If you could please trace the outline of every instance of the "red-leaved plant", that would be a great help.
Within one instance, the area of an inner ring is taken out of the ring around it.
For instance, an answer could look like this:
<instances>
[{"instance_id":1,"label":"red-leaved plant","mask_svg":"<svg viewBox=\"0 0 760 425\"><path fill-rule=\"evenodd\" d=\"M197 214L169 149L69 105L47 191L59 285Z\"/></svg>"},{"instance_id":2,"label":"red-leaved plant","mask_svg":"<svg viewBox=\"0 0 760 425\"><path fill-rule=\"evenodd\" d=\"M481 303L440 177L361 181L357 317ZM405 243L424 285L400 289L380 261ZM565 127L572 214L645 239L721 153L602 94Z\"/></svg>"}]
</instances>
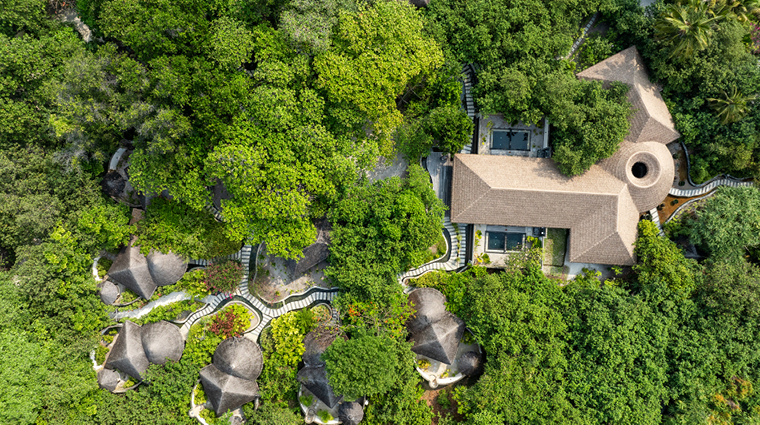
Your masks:
<instances>
[{"instance_id":1,"label":"red-leaved plant","mask_svg":"<svg viewBox=\"0 0 760 425\"><path fill-rule=\"evenodd\" d=\"M213 317L208 329L211 332L224 338L237 337L242 335L246 328L247 322L234 309L226 309Z\"/></svg>"},{"instance_id":2,"label":"red-leaved plant","mask_svg":"<svg viewBox=\"0 0 760 425\"><path fill-rule=\"evenodd\" d=\"M205 269L206 277L204 281L208 290L213 293L218 292L233 292L240 283L243 276L243 272L241 264L235 261L228 260L223 262L210 265Z\"/></svg>"}]
</instances>

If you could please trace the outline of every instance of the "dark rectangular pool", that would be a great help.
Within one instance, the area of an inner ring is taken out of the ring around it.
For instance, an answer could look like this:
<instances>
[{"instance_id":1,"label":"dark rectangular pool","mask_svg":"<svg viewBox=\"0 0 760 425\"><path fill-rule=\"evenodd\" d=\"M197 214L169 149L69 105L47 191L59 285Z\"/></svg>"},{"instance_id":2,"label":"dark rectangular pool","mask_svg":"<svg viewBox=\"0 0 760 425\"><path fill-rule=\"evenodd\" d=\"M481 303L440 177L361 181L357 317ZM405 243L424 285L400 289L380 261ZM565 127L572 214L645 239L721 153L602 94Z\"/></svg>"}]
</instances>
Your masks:
<instances>
[{"instance_id":1,"label":"dark rectangular pool","mask_svg":"<svg viewBox=\"0 0 760 425\"><path fill-rule=\"evenodd\" d=\"M491 149L500 150L519 150L526 151L530 150L530 132L523 130L494 130L492 140Z\"/></svg>"}]
</instances>

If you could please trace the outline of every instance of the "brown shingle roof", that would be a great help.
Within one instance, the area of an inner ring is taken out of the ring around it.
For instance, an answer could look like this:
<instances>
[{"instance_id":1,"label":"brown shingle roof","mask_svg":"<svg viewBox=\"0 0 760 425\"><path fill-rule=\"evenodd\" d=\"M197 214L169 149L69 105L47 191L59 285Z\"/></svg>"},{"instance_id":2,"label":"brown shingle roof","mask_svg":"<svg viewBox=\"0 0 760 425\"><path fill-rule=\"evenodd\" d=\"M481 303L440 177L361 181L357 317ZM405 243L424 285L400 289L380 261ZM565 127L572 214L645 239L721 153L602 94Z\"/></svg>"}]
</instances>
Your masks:
<instances>
[{"instance_id":1,"label":"brown shingle roof","mask_svg":"<svg viewBox=\"0 0 760 425\"><path fill-rule=\"evenodd\" d=\"M571 262L629 265L634 264L633 244L637 233L636 228L640 211L646 211L654 207L666 196L674 174L674 165L668 149L664 145L654 142L634 144L626 143L614 156L598 165L594 165L583 175L572 177L563 176L552 159L505 156L459 154L455 156L452 189L451 221L456 223L563 228L571 229L569 252ZM635 161L647 163L648 174L640 180L632 175L631 167Z\"/></svg>"},{"instance_id":2,"label":"brown shingle roof","mask_svg":"<svg viewBox=\"0 0 760 425\"><path fill-rule=\"evenodd\" d=\"M579 78L590 80L596 80L608 83L615 81L621 82L631 87L627 97L637 112L629 119L631 125L629 133L625 140L635 143L639 142L654 141L666 144L677 139L680 135L676 130L671 116L656 86L649 79L642 59L635 46L631 47L618 53L595 65L577 74Z\"/></svg>"}]
</instances>

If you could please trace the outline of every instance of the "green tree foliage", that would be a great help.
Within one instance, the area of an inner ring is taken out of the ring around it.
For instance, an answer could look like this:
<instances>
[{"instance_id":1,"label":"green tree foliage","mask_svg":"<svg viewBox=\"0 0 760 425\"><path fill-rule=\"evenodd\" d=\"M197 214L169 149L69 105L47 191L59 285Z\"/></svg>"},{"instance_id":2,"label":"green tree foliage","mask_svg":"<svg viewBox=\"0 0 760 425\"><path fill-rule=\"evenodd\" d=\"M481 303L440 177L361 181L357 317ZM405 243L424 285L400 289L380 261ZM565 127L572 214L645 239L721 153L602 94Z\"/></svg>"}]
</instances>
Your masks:
<instances>
[{"instance_id":1,"label":"green tree foliage","mask_svg":"<svg viewBox=\"0 0 760 425\"><path fill-rule=\"evenodd\" d=\"M42 145L50 145L54 143L48 122L50 115L56 111L56 92L50 87L64 72L66 61L82 53L83 49L72 30L65 28L47 33L38 38L27 35L16 37L9 37L0 32L0 76L3 82L0 88L0 148L7 149L13 146ZM9 3L21 6L31 4L35 2L19 2L12 0L3 5L11 8L0 6L1 14L13 9Z\"/></svg>"},{"instance_id":2,"label":"green tree foliage","mask_svg":"<svg viewBox=\"0 0 760 425\"><path fill-rule=\"evenodd\" d=\"M332 29L337 24L339 12L343 10L356 12L356 2L352 0L293 0L280 16L280 28L298 50L316 55L329 49L331 43Z\"/></svg>"},{"instance_id":3,"label":"green tree foliage","mask_svg":"<svg viewBox=\"0 0 760 425\"><path fill-rule=\"evenodd\" d=\"M435 242L441 230L444 206L432 189L428 175L421 167L415 164L408 168L409 177L403 180L395 177L370 184L366 183L351 189L341 201L330 211L329 216L333 229L331 235L330 266L325 273L337 285L361 298L378 300L397 288L396 275L414 265L419 265L425 250Z\"/></svg>"},{"instance_id":4,"label":"green tree foliage","mask_svg":"<svg viewBox=\"0 0 760 425\"><path fill-rule=\"evenodd\" d=\"M424 123L424 127L427 133L431 135L435 144L442 152L449 153L458 153L466 144L470 143L474 126L473 123L462 109L457 107L440 107L431 111Z\"/></svg>"},{"instance_id":5,"label":"green tree foliage","mask_svg":"<svg viewBox=\"0 0 760 425\"><path fill-rule=\"evenodd\" d=\"M138 243L146 254L151 250L163 252L171 251L186 257L196 259L210 259L228 255L238 251L242 242L228 239L223 224L216 221L213 215L205 210L197 211L178 201L161 198L154 198L146 211L145 218L137 223Z\"/></svg>"},{"instance_id":6,"label":"green tree foliage","mask_svg":"<svg viewBox=\"0 0 760 425\"><path fill-rule=\"evenodd\" d=\"M667 399L667 364L666 351L672 324L658 315L651 305L641 298L628 295L626 291L612 286L571 288L573 298L565 315L568 324L572 350L568 360L568 383L569 397L588 423L656 424L661 422L661 406Z\"/></svg>"},{"instance_id":7,"label":"green tree foliage","mask_svg":"<svg viewBox=\"0 0 760 425\"><path fill-rule=\"evenodd\" d=\"M616 152L620 144L628 133L629 125L627 118L631 113L631 106L626 97L628 87L621 83L615 83L608 91L603 88L601 82L595 81L576 80L573 76L565 74L554 74L546 84L546 96L542 99L542 103L554 128L552 132L553 158L562 173L571 176L583 173L599 160L609 157Z\"/></svg>"},{"instance_id":8,"label":"green tree foliage","mask_svg":"<svg viewBox=\"0 0 760 425\"><path fill-rule=\"evenodd\" d=\"M703 207L698 211L696 219L690 227L690 239L693 244L704 248L713 258L742 258L748 254L748 249L760 245L760 192L756 187L736 188L725 187L720 189L715 196L707 199Z\"/></svg>"},{"instance_id":9,"label":"green tree foliage","mask_svg":"<svg viewBox=\"0 0 760 425\"><path fill-rule=\"evenodd\" d=\"M741 93L734 87L734 88L730 95L724 91L723 97L718 99L712 98L707 99L712 103L711 106L716 112L721 121L721 124L725 125L739 121L749 113L748 103L754 100L757 97L754 95L750 96L746 96Z\"/></svg>"},{"instance_id":10,"label":"green tree foliage","mask_svg":"<svg viewBox=\"0 0 760 425\"><path fill-rule=\"evenodd\" d=\"M709 2L691 0L668 5L664 11L659 15L654 27L657 37L663 42L669 45L671 50L670 56L685 59L692 57L695 53L704 50L708 45L714 22L717 18L710 13Z\"/></svg>"},{"instance_id":11,"label":"green tree foliage","mask_svg":"<svg viewBox=\"0 0 760 425\"><path fill-rule=\"evenodd\" d=\"M406 84L418 75L428 73L443 63L443 56L439 46L423 32L424 21L420 13L407 2L380 0L371 7L361 4L357 13L341 12L333 38L333 48L315 58L314 67L318 76L316 85L326 93L332 116L336 118L338 124L371 133L371 138L377 140L377 147L380 153L388 158L392 152L391 136L402 121L402 116L395 104L396 97L403 93Z\"/></svg>"},{"instance_id":12,"label":"green tree foliage","mask_svg":"<svg viewBox=\"0 0 760 425\"><path fill-rule=\"evenodd\" d=\"M441 0L431 2L426 12L435 24L434 32L439 40L448 44L453 56L462 63L476 63L481 65L474 93L481 110L487 113L503 113L508 122L536 123L547 113L540 104L544 91L545 77L559 70L569 73L562 62L555 59L569 52L581 20L598 10L612 7L612 2L595 0L586 2L533 0L526 2L475 0Z\"/></svg>"},{"instance_id":13,"label":"green tree foliage","mask_svg":"<svg viewBox=\"0 0 760 425\"><path fill-rule=\"evenodd\" d=\"M567 325L559 309L567 300L557 284L544 276L537 261L530 261L516 265L510 272L496 275L482 275L467 285L468 302L464 304L461 316L487 355L484 374L470 390L463 393L459 409L466 412L472 424L490 423L485 418L498 419L507 424L523 423L526 419L536 423L571 423L579 416L567 399L568 395L564 385L564 376L568 367L566 335Z\"/></svg>"},{"instance_id":14,"label":"green tree foliage","mask_svg":"<svg viewBox=\"0 0 760 425\"><path fill-rule=\"evenodd\" d=\"M109 214L113 207L105 204L98 194L99 189L91 176L85 173L67 172L65 168L56 163L51 155L40 148L30 146L26 148L0 151L0 249L6 253L5 261L12 264L16 251L19 247L41 241L63 220L72 223L77 221L77 216L81 214L89 216L83 226L97 227L111 225L105 217L96 217L92 214L95 210L88 211L80 209L85 205L98 205L98 213Z\"/></svg>"},{"instance_id":15,"label":"green tree foliage","mask_svg":"<svg viewBox=\"0 0 760 425\"><path fill-rule=\"evenodd\" d=\"M46 25L44 18L46 2L45 0L3 0L0 4L0 33L10 37L21 31L29 31L36 32Z\"/></svg>"},{"instance_id":16,"label":"green tree foliage","mask_svg":"<svg viewBox=\"0 0 760 425\"><path fill-rule=\"evenodd\" d=\"M261 391L263 401L272 403L295 401L298 393L298 383L296 379L298 365L305 350L303 338L313 328L313 320L303 320L298 316L304 314L300 312L291 312L272 320L270 329L261 336L261 344L264 360L264 366L261 375L257 381Z\"/></svg>"},{"instance_id":17,"label":"green tree foliage","mask_svg":"<svg viewBox=\"0 0 760 425\"><path fill-rule=\"evenodd\" d=\"M355 400L364 396L369 397L387 392L392 386L395 380L394 374L398 366L398 359L393 351L394 341L387 337L379 336L364 335L348 340L336 339L325 352L322 357L325 362L329 381L336 394L340 394L350 400Z\"/></svg>"},{"instance_id":18,"label":"green tree foliage","mask_svg":"<svg viewBox=\"0 0 760 425\"><path fill-rule=\"evenodd\" d=\"M635 245L635 251L637 258L637 263L633 268L637 275L638 282L643 285L658 283L665 284L675 291L680 291L687 295L695 288L694 273L695 265L693 260L686 259L678 247L669 239L659 236L659 230L655 224L648 220L641 220L638 225L639 235Z\"/></svg>"}]
</instances>

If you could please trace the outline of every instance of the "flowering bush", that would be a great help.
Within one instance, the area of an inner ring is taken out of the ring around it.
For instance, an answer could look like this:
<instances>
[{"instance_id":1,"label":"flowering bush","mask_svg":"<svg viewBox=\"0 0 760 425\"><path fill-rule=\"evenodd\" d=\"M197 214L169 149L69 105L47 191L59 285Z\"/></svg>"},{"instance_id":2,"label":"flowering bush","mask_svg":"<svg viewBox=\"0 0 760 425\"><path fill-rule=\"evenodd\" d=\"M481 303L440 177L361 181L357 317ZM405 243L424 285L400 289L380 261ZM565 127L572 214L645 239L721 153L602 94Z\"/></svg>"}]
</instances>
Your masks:
<instances>
[{"instance_id":1,"label":"flowering bush","mask_svg":"<svg viewBox=\"0 0 760 425\"><path fill-rule=\"evenodd\" d=\"M750 38L751 42L750 47L751 52L756 55L760 54L760 26L750 22Z\"/></svg>"},{"instance_id":2,"label":"flowering bush","mask_svg":"<svg viewBox=\"0 0 760 425\"><path fill-rule=\"evenodd\" d=\"M211 265L206 268L206 275L204 283L210 292L233 292L240 282L243 276L242 265L238 262L229 260L220 263L216 263Z\"/></svg>"},{"instance_id":3,"label":"flowering bush","mask_svg":"<svg viewBox=\"0 0 760 425\"><path fill-rule=\"evenodd\" d=\"M250 312L244 307L237 304L233 304L212 317L208 329L211 332L226 339L227 338L241 336L245 330L249 327L252 316Z\"/></svg>"}]
</instances>

